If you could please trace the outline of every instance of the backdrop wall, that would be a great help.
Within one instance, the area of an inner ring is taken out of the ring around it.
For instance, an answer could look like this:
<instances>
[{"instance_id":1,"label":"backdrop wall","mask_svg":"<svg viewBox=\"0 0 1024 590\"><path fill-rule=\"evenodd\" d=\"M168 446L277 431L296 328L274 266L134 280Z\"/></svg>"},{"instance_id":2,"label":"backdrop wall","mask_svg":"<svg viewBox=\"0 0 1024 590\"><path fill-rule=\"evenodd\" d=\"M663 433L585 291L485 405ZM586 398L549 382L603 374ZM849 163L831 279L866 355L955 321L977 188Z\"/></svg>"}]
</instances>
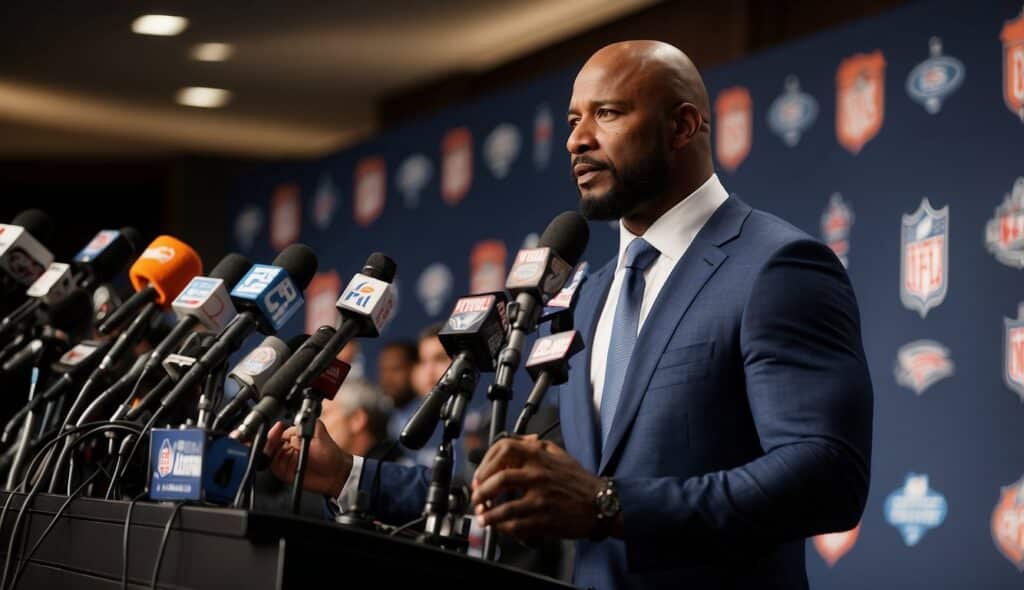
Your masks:
<instances>
[{"instance_id":1,"label":"backdrop wall","mask_svg":"<svg viewBox=\"0 0 1024 590\"><path fill-rule=\"evenodd\" d=\"M1024 449L1020 435L1024 409L1024 319L1019 319L1024 261L1024 18L1020 0L963 3L952 0L921 3L703 73L714 105L713 124L717 170L726 188L752 205L777 214L830 244L846 262L861 305L865 345L876 392L872 490L862 524L854 531L808 541L808 568L813 588L1010 587L1020 585L1024 558ZM556 214L577 205L563 144L568 132L564 119L575 71L567 71L471 104L461 105L317 161L269 165L241 179L231 205L230 247L266 263L289 241L305 241L320 254L321 272L307 293L306 331L330 320L336 294L373 250L384 251L399 263L400 306L384 338L413 337L425 324L445 318L458 295L502 285L512 255ZM615 254L617 230L595 223L585 259L598 266ZM380 342L368 342L364 358L373 359ZM478 409L485 405L483 386L474 401ZM528 376L520 372L516 383L528 386ZM293 320L291 334L304 327Z\"/></svg>"}]
</instances>

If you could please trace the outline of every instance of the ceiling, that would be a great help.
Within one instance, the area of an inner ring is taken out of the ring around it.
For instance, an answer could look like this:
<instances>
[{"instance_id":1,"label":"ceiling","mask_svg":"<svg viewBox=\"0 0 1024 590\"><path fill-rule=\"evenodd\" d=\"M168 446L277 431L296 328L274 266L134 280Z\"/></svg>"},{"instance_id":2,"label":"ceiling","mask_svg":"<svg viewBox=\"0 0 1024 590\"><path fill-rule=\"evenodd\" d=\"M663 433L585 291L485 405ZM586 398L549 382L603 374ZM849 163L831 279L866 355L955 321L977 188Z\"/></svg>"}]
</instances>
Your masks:
<instances>
[{"instance_id":1,"label":"ceiling","mask_svg":"<svg viewBox=\"0 0 1024 590\"><path fill-rule=\"evenodd\" d=\"M658 0L376 0L372 2L308 0L263 0L136 2L68 2L7 0L0 23L0 158L108 156L148 156L179 153L206 153L251 157L306 157L327 153L372 133L376 101L413 86L456 73L482 72L653 4ZM191 20L188 29L176 38L132 34L130 24L137 16L149 13L180 15ZM201 109L174 104L174 93L182 86L227 87L233 94L233 101L223 109ZM236 46L232 59L218 64L189 60L189 49L199 42L227 42Z\"/></svg>"}]
</instances>

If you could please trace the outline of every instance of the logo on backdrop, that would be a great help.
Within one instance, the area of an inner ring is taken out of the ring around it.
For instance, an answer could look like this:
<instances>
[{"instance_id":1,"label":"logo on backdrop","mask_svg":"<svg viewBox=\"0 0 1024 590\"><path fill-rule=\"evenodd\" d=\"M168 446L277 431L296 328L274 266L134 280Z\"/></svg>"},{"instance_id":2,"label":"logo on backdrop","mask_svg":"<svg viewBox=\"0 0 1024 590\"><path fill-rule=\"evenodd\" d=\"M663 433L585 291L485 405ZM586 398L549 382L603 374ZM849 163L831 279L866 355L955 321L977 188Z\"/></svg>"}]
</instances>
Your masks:
<instances>
[{"instance_id":1,"label":"logo on backdrop","mask_svg":"<svg viewBox=\"0 0 1024 590\"><path fill-rule=\"evenodd\" d=\"M270 223L270 238L271 246L276 250L281 250L298 240L300 235L302 210L300 198L300 189L298 183L287 183L276 186L271 200Z\"/></svg>"},{"instance_id":2,"label":"logo on backdrop","mask_svg":"<svg viewBox=\"0 0 1024 590\"><path fill-rule=\"evenodd\" d=\"M321 175L318 181L312 205L312 217L317 228L321 230L326 230L330 225L333 219L337 206L337 189L331 177L330 173L325 171Z\"/></svg>"},{"instance_id":3,"label":"logo on backdrop","mask_svg":"<svg viewBox=\"0 0 1024 590\"><path fill-rule=\"evenodd\" d=\"M470 255L470 293L479 293L503 291L505 287L506 274L505 274L507 251L505 244L499 240L486 240L475 243Z\"/></svg>"},{"instance_id":4,"label":"logo on backdrop","mask_svg":"<svg viewBox=\"0 0 1024 590\"><path fill-rule=\"evenodd\" d=\"M534 118L533 157L534 165L537 170L542 170L546 168L549 163L552 149L553 131L553 119L550 109L547 104L542 104L538 108Z\"/></svg>"},{"instance_id":5,"label":"logo on backdrop","mask_svg":"<svg viewBox=\"0 0 1024 590\"><path fill-rule=\"evenodd\" d=\"M923 319L929 310L941 304L946 296L948 284L948 258L949 206L937 210L933 209L927 198L923 198L918 209L914 213L902 216L901 243L901 300L906 309L917 310Z\"/></svg>"},{"instance_id":6,"label":"logo on backdrop","mask_svg":"<svg viewBox=\"0 0 1024 590\"><path fill-rule=\"evenodd\" d=\"M1024 401L1024 303L1018 307L1017 319L1004 317L1004 380L1007 386L1012 390Z\"/></svg>"},{"instance_id":7,"label":"logo on backdrop","mask_svg":"<svg viewBox=\"0 0 1024 590\"><path fill-rule=\"evenodd\" d=\"M1014 183L1011 192L1005 195L1003 201L995 210L994 217L987 222L985 232L985 240L987 248L995 257L1001 263L1014 268L1024 268L1024 177L1018 177Z\"/></svg>"},{"instance_id":8,"label":"logo on backdrop","mask_svg":"<svg viewBox=\"0 0 1024 590\"><path fill-rule=\"evenodd\" d=\"M417 293L420 301L429 316L433 317L439 314L444 308L446 303L452 292L453 277L449 268L443 263L437 262L426 267L417 280Z\"/></svg>"},{"instance_id":9,"label":"logo on backdrop","mask_svg":"<svg viewBox=\"0 0 1024 590\"><path fill-rule=\"evenodd\" d=\"M883 54L880 49L868 54L857 54L845 59L840 63L837 73L837 93L836 130L838 142L851 153L858 154L866 143L876 136L881 130L884 116L884 71L886 63Z\"/></svg>"},{"instance_id":10,"label":"logo on backdrop","mask_svg":"<svg viewBox=\"0 0 1024 590\"><path fill-rule=\"evenodd\" d=\"M917 340L904 345L898 350L895 371L897 383L912 390L915 394L920 395L933 384L954 374L954 363L950 360L950 350L938 342L930 340Z\"/></svg>"},{"instance_id":11,"label":"logo on backdrop","mask_svg":"<svg viewBox=\"0 0 1024 590\"><path fill-rule=\"evenodd\" d=\"M504 123L497 126L487 137L484 142L483 150L487 164L495 178L504 179L508 174L512 165L519 156L522 141L519 130L513 125L509 123Z\"/></svg>"},{"instance_id":12,"label":"logo on backdrop","mask_svg":"<svg viewBox=\"0 0 1024 590\"><path fill-rule=\"evenodd\" d=\"M1017 19L1006 22L1001 32L1000 38L1004 48L1003 58L1004 66L1004 99L1008 108L1024 122L1024 9Z\"/></svg>"},{"instance_id":13,"label":"logo on backdrop","mask_svg":"<svg viewBox=\"0 0 1024 590\"><path fill-rule=\"evenodd\" d=\"M341 278L335 270L315 274L306 289L305 332L311 334L321 326L326 325L334 326L338 317L338 313L335 303L340 294L342 286Z\"/></svg>"},{"instance_id":14,"label":"logo on backdrop","mask_svg":"<svg viewBox=\"0 0 1024 590\"><path fill-rule=\"evenodd\" d=\"M736 170L749 154L752 143L753 109L751 96L747 88L736 86L721 91L715 101L715 112L717 123L717 132L715 136L715 146L716 156L722 167L731 172Z\"/></svg>"},{"instance_id":15,"label":"logo on backdrop","mask_svg":"<svg viewBox=\"0 0 1024 590\"><path fill-rule=\"evenodd\" d=\"M449 130L442 139L441 190L442 198L445 203L452 206L456 205L464 199L471 186L473 170L473 157L472 136L470 131L466 126Z\"/></svg>"},{"instance_id":16,"label":"logo on backdrop","mask_svg":"<svg viewBox=\"0 0 1024 590\"><path fill-rule=\"evenodd\" d=\"M386 164L383 157L374 156L364 158L357 163L355 170L355 179L353 205L353 213L356 224L362 227L367 227L379 218L383 211L386 198Z\"/></svg>"},{"instance_id":17,"label":"logo on backdrop","mask_svg":"<svg viewBox=\"0 0 1024 590\"><path fill-rule=\"evenodd\" d=\"M849 238L852 226L854 222L854 215L852 209L843 199L841 193L833 193L821 219L821 231L822 239L836 255L844 267L849 267L848 257L850 248Z\"/></svg>"},{"instance_id":18,"label":"logo on backdrop","mask_svg":"<svg viewBox=\"0 0 1024 590\"><path fill-rule=\"evenodd\" d=\"M861 523L858 523L854 528L846 531L819 535L813 537L813 541L815 548L830 568L835 566L835 564L853 548L859 536Z\"/></svg>"},{"instance_id":19,"label":"logo on backdrop","mask_svg":"<svg viewBox=\"0 0 1024 590\"><path fill-rule=\"evenodd\" d=\"M434 171L432 162L426 155L419 153L409 156L401 163L396 174L396 185L403 197L403 201L406 208L413 209L418 207L422 190L432 179Z\"/></svg>"},{"instance_id":20,"label":"logo on backdrop","mask_svg":"<svg viewBox=\"0 0 1024 590\"><path fill-rule=\"evenodd\" d=\"M818 116L818 105L816 100L810 95L801 91L798 79L793 74L785 79L785 91L772 102L768 114L768 124L775 133L780 136L785 144L789 147L793 147L798 144L803 133L812 126Z\"/></svg>"},{"instance_id":21,"label":"logo on backdrop","mask_svg":"<svg viewBox=\"0 0 1024 590\"><path fill-rule=\"evenodd\" d=\"M948 506L944 496L929 487L929 477L925 474L918 474L910 472L907 476L903 487L891 493L886 499L884 506L885 517L887 522L898 529L906 545L911 548L918 543L926 532L941 525L947 516Z\"/></svg>"},{"instance_id":22,"label":"logo on backdrop","mask_svg":"<svg viewBox=\"0 0 1024 590\"><path fill-rule=\"evenodd\" d=\"M240 212L235 221L235 237L237 242L242 249L246 251L251 250L255 243L255 239L262 230L264 222L264 214L262 210L255 205L248 205Z\"/></svg>"},{"instance_id":23,"label":"logo on backdrop","mask_svg":"<svg viewBox=\"0 0 1024 590\"><path fill-rule=\"evenodd\" d=\"M954 57L942 55L942 40L937 37L932 37L929 41L929 47L930 57L913 68L908 76L906 83L906 89L910 97L917 102L922 103L929 114L936 114L940 111L943 101L963 84L966 70L962 62Z\"/></svg>"},{"instance_id":24,"label":"logo on backdrop","mask_svg":"<svg viewBox=\"0 0 1024 590\"><path fill-rule=\"evenodd\" d=\"M998 550L1022 572L1024 572L1024 476L1017 482L1002 488L999 500L993 512L991 520L991 529L993 540Z\"/></svg>"}]
</instances>

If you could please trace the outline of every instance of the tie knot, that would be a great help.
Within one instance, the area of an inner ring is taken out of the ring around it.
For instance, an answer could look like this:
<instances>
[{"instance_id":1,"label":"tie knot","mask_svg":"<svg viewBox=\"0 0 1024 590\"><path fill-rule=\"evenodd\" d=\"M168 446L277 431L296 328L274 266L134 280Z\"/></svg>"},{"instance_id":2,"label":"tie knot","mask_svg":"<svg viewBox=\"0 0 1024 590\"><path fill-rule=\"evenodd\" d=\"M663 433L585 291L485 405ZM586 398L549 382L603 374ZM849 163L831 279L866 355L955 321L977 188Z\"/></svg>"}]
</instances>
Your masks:
<instances>
[{"instance_id":1,"label":"tie knot","mask_svg":"<svg viewBox=\"0 0 1024 590\"><path fill-rule=\"evenodd\" d=\"M642 238L635 238L627 247L625 257L625 267L639 270L643 272L651 265L660 253L657 249Z\"/></svg>"}]
</instances>

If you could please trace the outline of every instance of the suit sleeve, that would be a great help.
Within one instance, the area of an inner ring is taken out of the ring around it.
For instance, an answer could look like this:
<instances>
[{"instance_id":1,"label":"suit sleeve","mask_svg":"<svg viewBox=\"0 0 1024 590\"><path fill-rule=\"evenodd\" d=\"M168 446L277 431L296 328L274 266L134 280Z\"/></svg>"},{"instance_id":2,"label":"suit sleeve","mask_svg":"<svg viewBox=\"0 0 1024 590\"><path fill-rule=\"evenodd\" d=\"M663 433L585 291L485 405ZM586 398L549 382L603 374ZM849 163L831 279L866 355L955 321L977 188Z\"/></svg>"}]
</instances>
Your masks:
<instances>
[{"instance_id":1,"label":"suit sleeve","mask_svg":"<svg viewBox=\"0 0 1024 590\"><path fill-rule=\"evenodd\" d=\"M741 466L688 478L657 478L616 480L622 505L627 553L631 570L650 570L723 554L723 550L773 545L826 532L852 529L859 521L868 495L873 392L861 341L859 314L853 291L844 269L825 245L807 240L789 243L773 254L757 276L741 320L740 340L747 397L764 455Z\"/></svg>"},{"instance_id":2,"label":"suit sleeve","mask_svg":"<svg viewBox=\"0 0 1024 590\"><path fill-rule=\"evenodd\" d=\"M421 466L411 466L366 458L363 463L363 469L359 483L359 492L366 492L371 500L370 510L379 520L392 525L401 525L416 519L422 514L431 478L431 470Z\"/></svg>"}]
</instances>

